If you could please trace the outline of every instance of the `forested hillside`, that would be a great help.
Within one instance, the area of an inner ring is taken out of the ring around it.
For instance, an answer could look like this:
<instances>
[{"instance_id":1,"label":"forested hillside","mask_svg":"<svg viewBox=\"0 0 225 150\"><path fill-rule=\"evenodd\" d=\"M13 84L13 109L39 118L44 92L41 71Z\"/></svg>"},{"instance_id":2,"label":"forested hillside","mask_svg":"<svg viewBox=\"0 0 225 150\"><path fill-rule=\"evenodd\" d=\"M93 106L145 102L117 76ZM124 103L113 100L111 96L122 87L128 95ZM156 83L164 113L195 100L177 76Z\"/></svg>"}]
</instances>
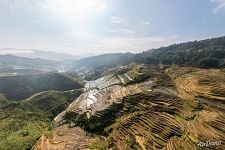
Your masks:
<instances>
[{"instance_id":1,"label":"forested hillside","mask_svg":"<svg viewBox=\"0 0 225 150\"><path fill-rule=\"evenodd\" d=\"M135 55L132 61L147 63L152 64L174 64L203 68L225 68L225 37L220 37L218 38L208 39L200 41L196 41L184 43L176 44L166 47L162 47L158 49L154 49L146 51L142 53Z\"/></svg>"}]
</instances>

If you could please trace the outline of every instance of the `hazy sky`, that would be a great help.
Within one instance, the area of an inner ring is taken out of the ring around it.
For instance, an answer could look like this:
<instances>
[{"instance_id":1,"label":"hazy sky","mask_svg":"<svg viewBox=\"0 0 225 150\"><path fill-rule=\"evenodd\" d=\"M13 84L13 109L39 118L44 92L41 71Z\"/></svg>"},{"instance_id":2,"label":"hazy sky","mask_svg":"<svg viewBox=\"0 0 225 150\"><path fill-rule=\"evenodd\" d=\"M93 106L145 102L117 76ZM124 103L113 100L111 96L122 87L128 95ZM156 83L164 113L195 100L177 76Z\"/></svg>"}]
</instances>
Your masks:
<instances>
[{"instance_id":1,"label":"hazy sky","mask_svg":"<svg viewBox=\"0 0 225 150\"><path fill-rule=\"evenodd\" d=\"M40 49L43 50L63 52L74 54L88 53L123 52L129 51L132 52L140 52L155 47L165 46L174 43L211 37L221 36L225 34L225 0L0 0L0 48Z\"/></svg>"}]
</instances>

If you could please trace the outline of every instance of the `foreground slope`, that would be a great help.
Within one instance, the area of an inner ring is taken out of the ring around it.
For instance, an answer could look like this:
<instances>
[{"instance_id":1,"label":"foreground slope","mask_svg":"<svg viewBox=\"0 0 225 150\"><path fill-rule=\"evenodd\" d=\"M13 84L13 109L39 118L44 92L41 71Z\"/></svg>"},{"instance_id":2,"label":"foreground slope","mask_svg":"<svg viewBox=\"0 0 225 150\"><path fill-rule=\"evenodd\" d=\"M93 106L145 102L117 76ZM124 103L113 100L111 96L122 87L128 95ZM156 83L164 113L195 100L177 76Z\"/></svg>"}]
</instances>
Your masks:
<instances>
[{"instance_id":1,"label":"foreground slope","mask_svg":"<svg viewBox=\"0 0 225 150\"><path fill-rule=\"evenodd\" d=\"M16 103L12 103L0 109L0 150L17 150L30 149L35 143L38 138L43 134L50 135L51 131L51 122L54 117L68 106L68 104L78 97L82 91L80 90L73 90L64 92L54 91L48 91L37 94L25 100Z\"/></svg>"}]
</instances>

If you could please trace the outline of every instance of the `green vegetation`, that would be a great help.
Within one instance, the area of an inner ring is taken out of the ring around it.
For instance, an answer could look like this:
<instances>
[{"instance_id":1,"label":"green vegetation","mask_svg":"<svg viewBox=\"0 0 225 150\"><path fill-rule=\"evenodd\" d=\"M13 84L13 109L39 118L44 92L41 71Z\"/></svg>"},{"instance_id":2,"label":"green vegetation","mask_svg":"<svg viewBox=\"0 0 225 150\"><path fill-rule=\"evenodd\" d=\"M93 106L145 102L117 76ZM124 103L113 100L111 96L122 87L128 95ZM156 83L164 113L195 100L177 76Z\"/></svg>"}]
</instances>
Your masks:
<instances>
[{"instance_id":1,"label":"green vegetation","mask_svg":"<svg viewBox=\"0 0 225 150\"><path fill-rule=\"evenodd\" d=\"M81 88L82 86L80 83L76 82L72 79L60 74L56 73L47 73L43 74L27 75L16 76L12 76L0 77L0 93L4 94L7 98L9 100L16 100L16 101L20 100L25 99L36 93L43 91L53 90L62 91Z\"/></svg>"},{"instance_id":2,"label":"green vegetation","mask_svg":"<svg viewBox=\"0 0 225 150\"><path fill-rule=\"evenodd\" d=\"M224 121L222 117L209 123L202 121L201 117L205 115L210 118L208 106L198 101L195 106L191 100L185 103L182 98L167 94L166 87L172 89L177 88L177 93L181 95L190 96L178 88L178 80L172 77L178 77L187 74L191 67L210 68L225 68L225 37L177 44L148 51L136 55L130 54L110 54L83 59L78 62L79 66L90 68L82 71L86 80L93 80L107 74L120 75L125 81L125 85L140 83L150 79L155 84L150 88L157 88L150 91L124 97L103 110L96 113L88 118L86 113L82 114L73 112L67 112L64 119L69 123L72 122L91 133L102 135L106 135L107 141L103 144L96 143L92 148L102 149L106 147L113 148L119 145L128 146L128 149L135 149L139 146L153 147L153 144L158 149L162 149L166 144L177 145L170 137L181 137L185 133L183 128L191 123L191 128L185 129L190 133L186 142L192 146L189 142L196 143L195 134L200 138L205 138L203 134L191 129L197 127L201 124L204 132L209 131L203 127L211 126L218 129L223 130ZM30 149L42 134L51 135L51 122L54 117L62 111L76 98L83 92L80 90L70 90L82 88L84 83L80 77L75 73L50 73L43 74L16 76L0 77L0 107L0 124L0 150L17 150ZM218 79L213 76L206 79L202 78L198 81L198 85L207 85L213 87ZM177 64L183 66L192 66L183 72L180 72L167 69L165 74L165 68L173 64ZM224 97L224 88L217 85L216 88L206 88L215 96ZM8 99L18 101L26 98L32 95L34 96L22 101L9 103ZM183 84L182 79L180 84L188 90L194 88ZM128 65L114 70L111 68L121 65ZM132 69L130 62L137 62ZM138 63L146 63L151 65L142 65ZM169 77L170 71L175 72ZM195 80L187 80L188 83ZM216 135L218 132L212 131ZM65 90L71 91L61 92Z\"/></svg>"},{"instance_id":3,"label":"green vegetation","mask_svg":"<svg viewBox=\"0 0 225 150\"><path fill-rule=\"evenodd\" d=\"M111 107L105 111L99 112L101 113L101 117L96 116L92 116L89 118L86 117L88 116L84 113L85 114L81 114L73 112L68 112L65 117L65 119L69 122L73 122L77 125L82 127L83 128L87 131L93 133L103 134L104 128L106 128L106 127L114 122L116 117L118 117L119 111L120 110L123 108L123 104L121 102L120 104L116 104Z\"/></svg>"},{"instance_id":4,"label":"green vegetation","mask_svg":"<svg viewBox=\"0 0 225 150\"><path fill-rule=\"evenodd\" d=\"M70 72L72 71L63 73L61 74L63 75L73 80L74 80L74 82L79 84L83 86L81 87L84 87L85 83L83 79L75 72Z\"/></svg>"},{"instance_id":5,"label":"green vegetation","mask_svg":"<svg viewBox=\"0 0 225 150\"><path fill-rule=\"evenodd\" d=\"M127 72L127 76L125 75L123 75L124 80L125 78L126 85L134 84L143 82L149 79L150 78L158 77L159 76L155 74L159 71L160 71L159 67L151 66L141 66L137 68L129 71ZM131 80L128 79L128 75L131 79Z\"/></svg>"},{"instance_id":6,"label":"green vegetation","mask_svg":"<svg viewBox=\"0 0 225 150\"><path fill-rule=\"evenodd\" d=\"M77 89L79 90L74 90L62 92L56 91L49 91L43 92L30 98L26 100L26 103L28 103L33 106L35 106L41 110L42 111L48 113L48 117L51 119L52 119L62 111L75 99L82 93L82 90Z\"/></svg>"},{"instance_id":7,"label":"green vegetation","mask_svg":"<svg viewBox=\"0 0 225 150\"><path fill-rule=\"evenodd\" d=\"M143 52L134 56L131 61L153 64L170 64L168 65L175 64L189 66L203 68L225 68L225 37L218 37L220 38L216 38L199 41L188 42L186 43L176 44L166 47L162 47L158 49L155 49Z\"/></svg>"},{"instance_id":8,"label":"green vegetation","mask_svg":"<svg viewBox=\"0 0 225 150\"><path fill-rule=\"evenodd\" d=\"M54 117L60 112L65 109L68 105L83 92L80 90L72 90L64 92L53 91L49 91L41 93L26 100L19 102L12 103L9 105L0 109L0 150L21 150L30 149L36 142L39 137L43 134L50 135L51 131L51 122Z\"/></svg>"}]
</instances>

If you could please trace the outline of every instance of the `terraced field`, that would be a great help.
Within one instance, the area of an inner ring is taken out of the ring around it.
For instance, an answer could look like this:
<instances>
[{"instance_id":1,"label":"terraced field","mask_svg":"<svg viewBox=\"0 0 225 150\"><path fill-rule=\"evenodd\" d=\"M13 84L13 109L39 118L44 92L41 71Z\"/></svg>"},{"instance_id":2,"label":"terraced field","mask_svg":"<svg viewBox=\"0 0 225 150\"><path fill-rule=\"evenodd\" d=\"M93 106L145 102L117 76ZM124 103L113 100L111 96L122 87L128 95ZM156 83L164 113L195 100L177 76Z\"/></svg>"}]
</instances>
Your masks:
<instances>
[{"instance_id":1,"label":"terraced field","mask_svg":"<svg viewBox=\"0 0 225 150\"><path fill-rule=\"evenodd\" d=\"M147 81L140 84L135 84L126 86L126 87L122 86L120 81L117 77L111 76L106 76L104 77L94 81L89 81L85 86L85 92L78 98L72 103L70 105L66 110L61 113L54 119L55 123L59 123L63 120L63 116L68 112L86 113L88 116L96 114L96 112L103 110L107 108L111 105L124 97L145 91L148 87L149 89L154 85L152 81Z\"/></svg>"},{"instance_id":2,"label":"terraced field","mask_svg":"<svg viewBox=\"0 0 225 150\"><path fill-rule=\"evenodd\" d=\"M154 66L140 65L135 65L118 69L111 71L113 74L88 83L83 94L70 104L68 108L62 112L59 121L62 123L70 123L78 127L83 128L86 132L91 133L98 137L104 136L105 140L98 140L96 143L96 137L92 139L88 146L94 149L114 149L125 150L140 149L144 150L153 149L176 150L213 149L225 149L225 124L224 97L225 73L220 70L207 70L192 68L172 66L167 69ZM135 81L129 84L124 84L120 77L125 77ZM142 75L147 74L147 78L142 81L134 77L137 75ZM60 127L57 117L55 123ZM203 145L207 142L211 142L211 144ZM77 139L72 142L77 143ZM88 135L86 138L89 139Z\"/></svg>"},{"instance_id":3,"label":"terraced field","mask_svg":"<svg viewBox=\"0 0 225 150\"><path fill-rule=\"evenodd\" d=\"M172 77L174 77L174 79L177 89L179 93L179 96L186 100L193 99L200 97L202 98L209 99L213 102L219 102L224 103L225 97L225 73L221 70L211 69L207 70L199 69L195 69L191 70L191 68L184 68L184 67L180 69L176 67L173 67L167 70ZM174 75L174 73L179 74L179 77L178 75Z\"/></svg>"},{"instance_id":4,"label":"terraced field","mask_svg":"<svg viewBox=\"0 0 225 150\"><path fill-rule=\"evenodd\" d=\"M129 111L123 112L121 117L116 122L106 129L106 131L109 135L109 141L117 141L110 144L114 144L119 149L146 149L155 147L159 149L164 147L171 136L181 136L183 128L180 124L172 114L176 114L182 106L181 100L174 97L166 95L162 95L158 93L150 94L144 95L142 94L128 97L124 100L125 104L125 108ZM172 102L175 105L171 105ZM128 105L128 108L126 108L126 105Z\"/></svg>"}]
</instances>

